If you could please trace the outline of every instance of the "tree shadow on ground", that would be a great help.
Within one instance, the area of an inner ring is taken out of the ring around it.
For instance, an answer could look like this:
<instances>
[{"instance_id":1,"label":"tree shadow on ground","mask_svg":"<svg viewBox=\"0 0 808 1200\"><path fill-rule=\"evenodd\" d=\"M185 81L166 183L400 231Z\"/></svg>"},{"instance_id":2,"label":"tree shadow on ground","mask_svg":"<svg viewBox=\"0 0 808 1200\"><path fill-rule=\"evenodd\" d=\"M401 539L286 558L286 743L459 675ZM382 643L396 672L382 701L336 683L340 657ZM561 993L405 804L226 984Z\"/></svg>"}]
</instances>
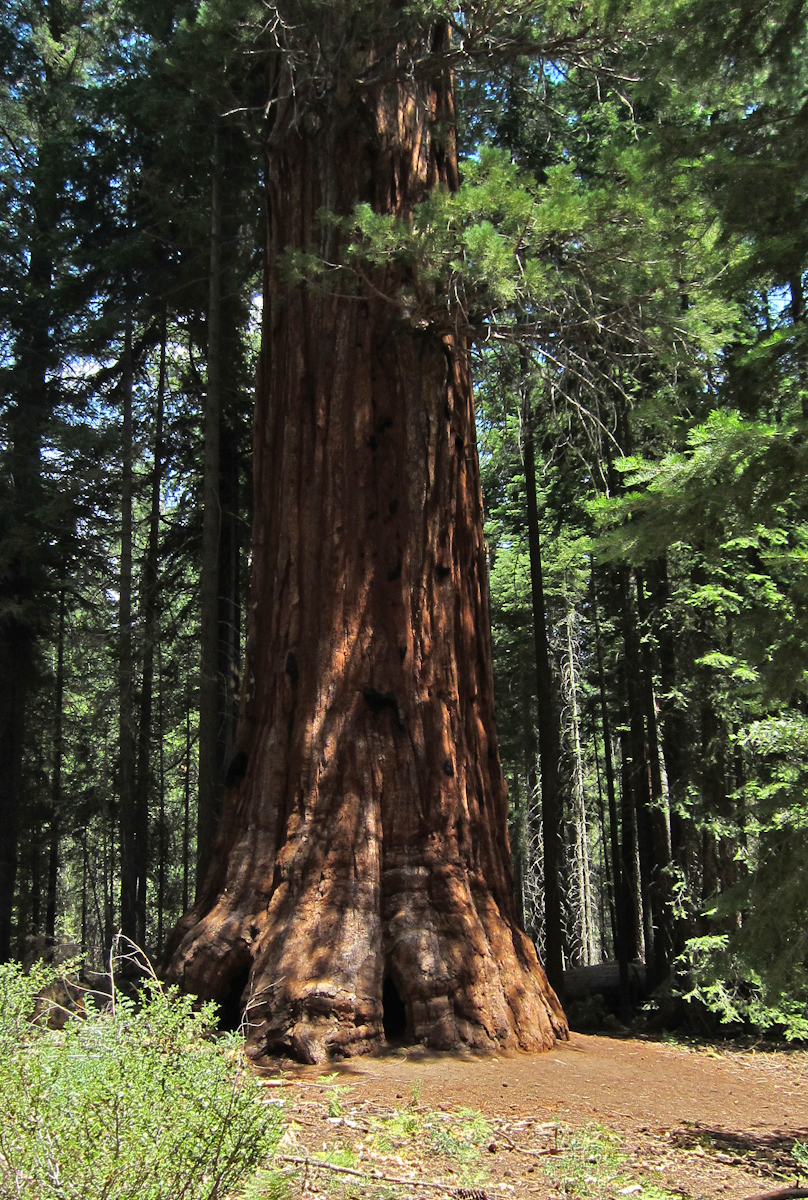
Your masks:
<instances>
[{"instance_id":1,"label":"tree shadow on ground","mask_svg":"<svg viewBox=\"0 0 808 1200\"><path fill-rule=\"evenodd\" d=\"M769 1174L791 1178L805 1175L800 1170L792 1154L794 1143L808 1141L808 1129L759 1133L751 1131L739 1131L713 1127L696 1122L688 1122L685 1126L672 1130L668 1138L672 1146L686 1150L701 1149L725 1156L737 1165L753 1166Z\"/></svg>"}]
</instances>

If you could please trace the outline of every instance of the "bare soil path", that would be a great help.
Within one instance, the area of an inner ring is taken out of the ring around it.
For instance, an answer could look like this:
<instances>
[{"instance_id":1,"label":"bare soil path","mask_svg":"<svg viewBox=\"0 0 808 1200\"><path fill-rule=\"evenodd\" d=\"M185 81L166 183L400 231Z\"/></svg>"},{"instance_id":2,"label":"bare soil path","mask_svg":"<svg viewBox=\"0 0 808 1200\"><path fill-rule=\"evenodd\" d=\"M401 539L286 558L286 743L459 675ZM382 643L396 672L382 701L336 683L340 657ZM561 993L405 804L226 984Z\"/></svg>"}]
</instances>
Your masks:
<instances>
[{"instance_id":1,"label":"bare soil path","mask_svg":"<svg viewBox=\"0 0 808 1200\"><path fill-rule=\"evenodd\" d=\"M429 1054L419 1049L400 1049L379 1057L352 1060L324 1081L321 1068L282 1068L283 1090L291 1114L301 1117L297 1140L301 1153L320 1152L330 1138L361 1136L363 1113L392 1111L416 1104L420 1111L471 1108L484 1113L495 1131L482 1164L489 1174L484 1189L487 1198L496 1195L557 1197L570 1192L564 1181L547 1174L539 1154L554 1127L563 1141L568 1130L597 1125L618 1134L626 1159L613 1191L594 1188L596 1195L640 1196L652 1183L669 1192L715 1200L734 1200L794 1183L797 1169L791 1151L795 1140L808 1144L808 1051L751 1049L743 1050L573 1034L569 1043L545 1054L488 1056ZM328 1115L328 1089L339 1088L341 1116Z\"/></svg>"}]
</instances>

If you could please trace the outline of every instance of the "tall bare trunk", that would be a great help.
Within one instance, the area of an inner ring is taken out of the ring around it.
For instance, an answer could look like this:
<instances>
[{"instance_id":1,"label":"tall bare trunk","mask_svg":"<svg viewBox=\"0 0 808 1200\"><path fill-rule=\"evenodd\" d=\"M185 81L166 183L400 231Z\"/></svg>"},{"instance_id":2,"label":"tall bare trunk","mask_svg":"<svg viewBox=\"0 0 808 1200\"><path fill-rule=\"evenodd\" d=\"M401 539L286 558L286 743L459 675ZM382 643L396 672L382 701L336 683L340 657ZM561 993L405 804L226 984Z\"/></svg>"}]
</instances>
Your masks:
<instances>
[{"instance_id":1,"label":"tall bare trunk","mask_svg":"<svg viewBox=\"0 0 808 1200\"><path fill-rule=\"evenodd\" d=\"M607 698L602 643L598 610L598 596L593 570L592 579L592 604L594 617L599 699L604 750L604 763L606 779L615 915L615 952L618 961L621 1015L624 1021L630 1020L632 1013L629 974L629 962L636 954L636 941L633 930L630 865L626 856L627 846L627 834L621 838L616 794L611 724Z\"/></svg>"},{"instance_id":2,"label":"tall bare trunk","mask_svg":"<svg viewBox=\"0 0 808 1200\"><path fill-rule=\"evenodd\" d=\"M203 524L200 587L199 771L197 825L197 891L201 886L209 862L220 812L222 782L219 759L220 718L219 707L219 576L221 521L220 500L220 441L222 386L222 260L221 256L222 226L222 137L218 122L214 128L212 157L209 292L207 323L207 383L204 414L203 487Z\"/></svg>"},{"instance_id":3,"label":"tall bare trunk","mask_svg":"<svg viewBox=\"0 0 808 1200\"><path fill-rule=\"evenodd\" d=\"M572 820L574 829L573 850L578 912L575 919L579 930L577 939L581 961L585 965L597 962L597 955L591 889L591 879L585 794L585 785L578 696L579 688L577 661L577 639L574 635L575 621L575 608L569 602L566 620L566 662L565 677L569 735L573 757Z\"/></svg>"},{"instance_id":4,"label":"tall bare trunk","mask_svg":"<svg viewBox=\"0 0 808 1200\"><path fill-rule=\"evenodd\" d=\"M5 415L4 437L7 444L8 463L0 516L0 538L6 546L0 584L0 962L9 958L12 949L19 832L25 804L23 766L25 732L30 703L37 683L37 651L42 622L43 600L47 593L45 566L47 554L40 508L43 498L41 452L53 405L53 386L47 375L53 360L52 322L47 303L52 293L53 265L53 233L58 211L58 167L54 147L46 141L40 149L32 181L32 231L27 274L19 304L13 386L16 401ZM54 40L60 35L53 20L50 27ZM53 81L45 70L45 88Z\"/></svg>"},{"instance_id":5,"label":"tall bare trunk","mask_svg":"<svg viewBox=\"0 0 808 1200\"><path fill-rule=\"evenodd\" d=\"M136 738L134 714L133 585L133 379L132 314L128 307L125 316L124 343L120 389L122 408L122 454L121 535L119 590L119 650L118 677L119 699L119 820L121 872L120 881L120 928L125 937L137 940L137 890L138 866L135 791Z\"/></svg>"},{"instance_id":6,"label":"tall bare trunk","mask_svg":"<svg viewBox=\"0 0 808 1200\"><path fill-rule=\"evenodd\" d=\"M182 880L182 904L183 912L188 911L190 891L191 799L192 744L191 729L191 698L189 689L186 699L186 714L183 803Z\"/></svg>"},{"instance_id":7,"label":"tall bare trunk","mask_svg":"<svg viewBox=\"0 0 808 1200\"><path fill-rule=\"evenodd\" d=\"M159 634L159 531L163 457L163 431L166 376L166 316L164 307L162 319L158 384L155 405L154 434L148 540L143 568L141 609L143 632L143 659L138 729L136 774L135 779L134 817L136 836L136 941L141 947L146 945L148 864L149 858L149 802L152 786L151 754L153 739L153 700L155 652Z\"/></svg>"},{"instance_id":8,"label":"tall bare trunk","mask_svg":"<svg viewBox=\"0 0 808 1200\"><path fill-rule=\"evenodd\" d=\"M694 835L692 822L686 815L689 727L685 707L677 697L677 686L680 682L681 670L671 618L668 609L670 594L666 559L662 557L654 562L650 571L651 593L656 615L655 628L659 660L660 682L659 722L661 730L661 743L666 775L671 839L671 862L681 879L693 879ZM689 914L684 917L679 915L673 924L673 959L684 952L686 940L695 932L694 917Z\"/></svg>"},{"instance_id":9,"label":"tall bare trunk","mask_svg":"<svg viewBox=\"0 0 808 1200\"><path fill-rule=\"evenodd\" d=\"M653 975L653 922L650 895L651 863L652 858L649 813L650 800L646 751L644 712L642 700L640 650L635 596L631 587L631 575L629 567L620 566L619 571L621 607L623 670L623 680L628 728L628 735L624 744L624 777L629 790L633 807L633 820L637 833L636 843L639 863L640 899L639 913L642 925L642 938L646 962Z\"/></svg>"},{"instance_id":10,"label":"tall bare trunk","mask_svg":"<svg viewBox=\"0 0 808 1200\"><path fill-rule=\"evenodd\" d=\"M804 420L808 418L808 350L801 326L804 326L806 318L806 305L801 272L794 272L788 282L791 297L790 314L793 325L798 330L798 335L795 339L798 377L800 382L801 412Z\"/></svg>"},{"instance_id":11,"label":"tall bare trunk","mask_svg":"<svg viewBox=\"0 0 808 1200\"><path fill-rule=\"evenodd\" d=\"M157 733L158 739L158 814L159 824L158 831L157 896L157 956L161 955L164 949L165 909L166 905L168 822L166 806L165 730L163 703L164 687L163 668L161 647L158 641L157 652L158 703Z\"/></svg>"},{"instance_id":12,"label":"tall bare trunk","mask_svg":"<svg viewBox=\"0 0 808 1200\"><path fill-rule=\"evenodd\" d=\"M404 217L432 186L456 186L451 81L389 83L301 128L285 63L272 61L268 173L270 228L262 361L257 388L252 599L238 737L227 801L213 859L197 904L175 931L167 974L191 990L245 1011L254 1052L287 1051L308 1062L373 1049L394 1033L437 1047L548 1046L567 1029L559 1005L517 920L507 832L507 799L494 728L485 555L474 412L466 344L449 329L414 329L394 299L407 276L401 265L372 268L350 298L316 287L283 285L280 251L317 245L330 262L341 252L339 231L316 216L324 206L346 216L360 199Z\"/></svg>"},{"instance_id":13,"label":"tall bare trunk","mask_svg":"<svg viewBox=\"0 0 808 1200\"><path fill-rule=\"evenodd\" d=\"M57 638L57 662L56 666L53 764L51 794L48 865L46 897L45 938L48 945L55 944L60 839L63 751L64 664L66 605L66 590L62 585L59 595Z\"/></svg>"},{"instance_id":14,"label":"tall bare trunk","mask_svg":"<svg viewBox=\"0 0 808 1200\"><path fill-rule=\"evenodd\" d=\"M645 719L650 792L648 818L651 846L650 901L653 918L654 936L653 970L649 982L653 988L666 979L671 969L674 953L673 913L671 868L672 858L668 799L663 789L656 703L654 691L654 680L647 606L642 576L638 570L635 574L638 615L645 628L645 635L641 647L642 673L641 677Z\"/></svg>"},{"instance_id":15,"label":"tall bare trunk","mask_svg":"<svg viewBox=\"0 0 808 1200\"><path fill-rule=\"evenodd\" d=\"M20 812L22 805L22 765L26 707L30 691L32 671L33 638L30 629L8 618L3 622L2 666L0 670L0 790L0 803L3 815L0 824L0 960L6 961L11 955Z\"/></svg>"},{"instance_id":16,"label":"tall bare trunk","mask_svg":"<svg viewBox=\"0 0 808 1200\"><path fill-rule=\"evenodd\" d=\"M608 840L608 821L603 792L603 777L601 771L597 727L597 717L593 707L592 718L592 743L596 777L599 831L602 863L599 891L599 915L601 935L605 947L607 940L607 933L611 935L612 951L617 958L617 922L612 864Z\"/></svg>"},{"instance_id":17,"label":"tall bare trunk","mask_svg":"<svg viewBox=\"0 0 808 1200\"><path fill-rule=\"evenodd\" d=\"M563 950L561 878L563 804L559 771L561 750L558 706L556 702L547 635L547 622L543 580L536 489L535 455L531 423L528 418L524 423L524 461L526 481L526 500L537 695L542 813L544 896L544 927L545 965L551 985L560 994L563 984Z\"/></svg>"}]
</instances>

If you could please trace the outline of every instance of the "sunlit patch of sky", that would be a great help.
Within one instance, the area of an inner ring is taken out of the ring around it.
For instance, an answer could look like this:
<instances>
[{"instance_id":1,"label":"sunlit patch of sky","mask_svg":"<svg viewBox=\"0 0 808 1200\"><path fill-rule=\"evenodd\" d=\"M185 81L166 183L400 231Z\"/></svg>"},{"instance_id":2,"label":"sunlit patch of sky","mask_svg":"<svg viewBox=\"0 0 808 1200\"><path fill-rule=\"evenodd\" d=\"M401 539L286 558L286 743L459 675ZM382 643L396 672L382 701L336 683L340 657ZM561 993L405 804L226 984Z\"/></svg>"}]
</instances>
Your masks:
<instances>
[{"instance_id":1,"label":"sunlit patch of sky","mask_svg":"<svg viewBox=\"0 0 808 1200\"><path fill-rule=\"evenodd\" d=\"M784 285L774 287L768 290L768 306L770 315L776 320L782 316L786 309L790 308L792 301L791 292L789 287Z\"/></svg>"},{"instance_id":2,"label":"sunlit patch of sky","mask_svg":"<svg viewBox=\"0 0 808 1200\"><path fill-rule=\"evenodd\" d=\"M260 335L263 316L263 294L260 292L255 292L251 298L248 319L248 333L251 339Z\"/></svg>"}]
</instances>

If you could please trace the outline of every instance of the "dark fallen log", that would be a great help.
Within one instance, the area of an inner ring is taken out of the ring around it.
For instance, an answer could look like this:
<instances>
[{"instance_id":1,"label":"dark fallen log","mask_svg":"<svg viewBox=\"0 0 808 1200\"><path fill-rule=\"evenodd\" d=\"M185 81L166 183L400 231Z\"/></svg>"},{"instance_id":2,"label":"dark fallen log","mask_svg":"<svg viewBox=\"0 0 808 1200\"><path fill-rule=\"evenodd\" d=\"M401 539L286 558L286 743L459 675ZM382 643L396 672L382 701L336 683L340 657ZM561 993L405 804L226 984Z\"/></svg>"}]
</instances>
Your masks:
<instances>
[{"instance_id":1,"label":"dark fallen log","mask_svg":"<svg viewBox=\"0 0 808 1200\"><path fill-rule=\"evenodd\" d=\"M603 995L608 1007L612 1008L612 1001L619 1005L620 993L619 964L614 961L607 961L589 966L567 968L563 975L564 990L567 1001L585 999L597 994ZM629 964L629 986L633 996L642 1000L646 995L646 965L639 961L634 961Z\"/></svg>"},{"instance_id":2,"label":"dark fallen log","mask_svg":"<svg viewBox=\"0 0 808 1200\"><path fill-rule=\"evenodd\" d=\"M808 1188L792 1187L788 1187L772 1191L757 1193L751 1196L745 1198L745 1200L799 1200L799 1198L808 1198Z\"/></svg>"},{"instance_id":3,"label":"dark fallen log","mask_svg":"<svg viewBox=\"0 0 808 1200\"><path fill-rule=\"evenodd\" d=\"M628 965L628 996L621 995L619 963L608 961L588 966L572 967L564 972L563 981L565 1009L571 1028L579 1032L623 1031L627 1012L632 1015L639 1010L647 998L646 968L642 962L634 961Z\"/></svg>"}]
</instances>

